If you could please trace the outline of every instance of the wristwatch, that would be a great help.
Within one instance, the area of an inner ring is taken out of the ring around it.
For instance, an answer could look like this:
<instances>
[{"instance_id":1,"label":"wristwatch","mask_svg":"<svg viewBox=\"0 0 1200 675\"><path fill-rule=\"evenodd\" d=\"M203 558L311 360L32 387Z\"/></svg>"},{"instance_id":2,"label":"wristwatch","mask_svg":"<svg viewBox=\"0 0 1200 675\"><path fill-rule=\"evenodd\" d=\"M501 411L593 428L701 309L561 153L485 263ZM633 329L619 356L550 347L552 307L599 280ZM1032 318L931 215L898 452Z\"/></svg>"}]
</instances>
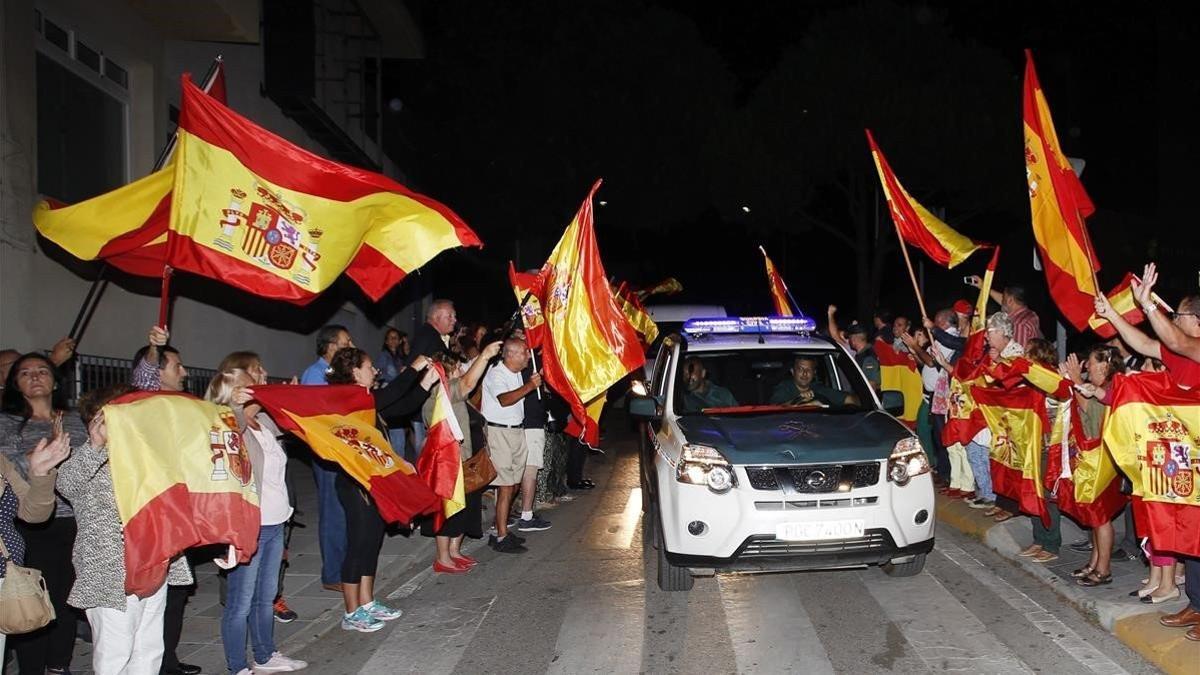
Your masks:
<instances>
[{"instance_id":1,"label":"wristwatch","mask_svg":"<svg viewBox=\"0 0 1200 675\"><path fill-rule=\"evenodd\" d=\"M1142 308L1144 313L1148 315L1158 309L1157 303L1152 303L1148 305L1144 304L1143 303Z\"/></svg>"}]
</instances>

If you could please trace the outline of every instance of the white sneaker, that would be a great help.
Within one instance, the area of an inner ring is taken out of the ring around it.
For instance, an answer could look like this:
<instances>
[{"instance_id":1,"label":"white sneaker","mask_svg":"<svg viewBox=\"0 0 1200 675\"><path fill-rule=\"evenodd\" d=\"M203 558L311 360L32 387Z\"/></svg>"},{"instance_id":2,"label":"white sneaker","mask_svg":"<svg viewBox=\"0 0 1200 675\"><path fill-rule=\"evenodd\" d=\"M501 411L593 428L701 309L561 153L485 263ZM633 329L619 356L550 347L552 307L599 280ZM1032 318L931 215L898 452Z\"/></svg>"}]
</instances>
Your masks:
<instances>
[{"instance_id":1,"label":"white sneaker","mask_svg":"<svg viewBox=\"0 0 1200 675\"><path fill-rule=\"evenodd\" d=\"M253 675L253 672L248 668L244 668L240 670L234 675Z\"/></svg>"},{"instance_id":2,"label":"white sneaker","mask_svg":"<svg viewBox=\"0 0 1200 675\"><path fill-rule=\"evenodd\" d=\"M267 672L289 672L302 670L308 666L307 662L282 655L280 652L276 651L266 663L261 664L255 663L254 668L254 673Z\"/></svg>"}]
</instances>

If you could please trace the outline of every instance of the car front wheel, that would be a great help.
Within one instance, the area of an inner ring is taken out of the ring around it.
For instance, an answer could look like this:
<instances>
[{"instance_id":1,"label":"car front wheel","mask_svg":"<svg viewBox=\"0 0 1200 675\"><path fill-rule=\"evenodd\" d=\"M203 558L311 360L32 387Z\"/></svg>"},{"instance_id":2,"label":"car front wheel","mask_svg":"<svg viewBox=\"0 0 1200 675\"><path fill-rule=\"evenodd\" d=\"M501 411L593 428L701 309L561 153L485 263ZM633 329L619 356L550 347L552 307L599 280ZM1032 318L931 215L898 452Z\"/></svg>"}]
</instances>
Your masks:
<instances>
[{"instance_id":1,"label":"car front wheel","mask_svg":"<svg viewBox=\"0 0 1200 675\"><path fill-rule=\"evenodd\" d=\"M895 564L890 562L882 566L883 571L888 575L892 577L910 577L919 574L923 569L926 559L926 553L921 553L915 555L910 561L903 563Z\"/></svg>"},{"instance_id":2,"label":"car front wheel","mask_svg":"<svg viewBox=\"0 0 1200 675\"><path fill-rule=\"evenodd\" d=\"M653 528L655 530L657 546L657 581L660 589L667 592L690 591L694 584L694 579L689 569L685 567L675 566L668 560L661 525L658 521L657 508L652 508Z\"/></svg>"}]
</instances>

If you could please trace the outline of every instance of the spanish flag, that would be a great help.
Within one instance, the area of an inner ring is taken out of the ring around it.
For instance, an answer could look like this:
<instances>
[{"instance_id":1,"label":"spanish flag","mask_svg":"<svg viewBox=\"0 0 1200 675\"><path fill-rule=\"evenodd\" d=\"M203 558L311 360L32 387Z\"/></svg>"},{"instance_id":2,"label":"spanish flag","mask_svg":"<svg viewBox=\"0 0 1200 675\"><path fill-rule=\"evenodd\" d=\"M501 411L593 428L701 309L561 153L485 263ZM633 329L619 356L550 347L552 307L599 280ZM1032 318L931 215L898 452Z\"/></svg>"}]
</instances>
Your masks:
<instances>
[{"instance_id":1,"label":"spanish flag","mask_svg":"<svg viewBox=\"0 0 1200 675\"><path fill-rule=\"evenodd\" d=\"M125 593L146 597L157 591L165 581L170 560L190 547L211 544L233 544L240 562L247 562L256 550L261 518L251 463L244 449L236 420L230 408L210 403L185 393L135 392L115 399L103 408L108 436L108 451L115 500L125 534Z\"/></svg>"},{"instance_id":2,"label":"spanish flag","mask_svg":"<svg viewBox=\"0 0 1200 675\"><path fill-rule=\"evenodd\" d=\"M1023 387L1007 390L1000 388L976 386L972 388L972 395L993 435L990 453L991 475L995 491L1016 501L1023 512L1041 517L1044 523L1049 524L1048 512L1045 506L1041 476L1041 457L1043 430L1046 426L1045 411L1045 396L1033 388Z\"/></svg>"},{"instance_id":3,"label":"spanish flag","mask_svg":"<svg viewBox=\"0 0 1200 675\"><path fill-rule=\"evenodd\" d=\"M1072 383L1053 369L1022 356L1011 360L988 363L987 375L996 380L1005 388L1011 388L1026 383L1034 387L1046 395L1057 400L1068 400L1072 395Z\"/></svg>"},{"instance_id":4,"label":"spanish flag","mask_svg":"<svg viewBox=\"0 0 1200 675\"><path fill-rule=\"evenodd\" d=\"M985 339L987 304L1000 250L996 245L981 282L970 331L964 349L951 374L950 383L949 410L942 436L943 444L948 448L958 445L965 446L985 427L986 423L978 407L974 402L971 393L974 386L985 384L986 371L989 364Z\"/></svg>"},{"instance_id":5,"label":"spanish flag","mask_svg":"<svg viewBox=\"0 0 1200 675\"><path fill-rule=\"evenodd\" d=\"M453 409L446 383L445 372L440 364L432 363L429 367L435 368L441 376L439 383L432 394L434 401L428 432L417 463L417 471L428 487L442 501L442 508L434 513L434 531L440 530L445 520L462 510L466 506L465 486L459 449L464 435Z\"/></svg>"},{"instance_id":6,"label":"spanish flag","mask_svg":"<svg viewBox=\"0 0 1200 675\"><path fill-rule=\"evenodd\" d=\"M636 290L635 293L639 299L644 301L647 297L660 294L665 295L673 295L683 291L683 286L675 277L669 277L651 286L641 289Z\"/></svg>"},{"instance_id":7,"label":"spanish flag","mask_svg":"<svg viewBox=\"0 0 1200 675\"><path fill-rule=\"evenodd\" d=\"M1051 294L1062 313L1077 330L1084 331L1094 312L1094 298L1099 291L1093 279L1100 266L1090 242L1085 219L1096 210L1061 149L1045 95L1038 80L1031 52L1027 49L1023 101L1025 161L1034 235Z\"/></svg>"},{"instance_id":8,"label":"spanish flag","mask_svg":"<svg viewBox=\"0 0 1200 675\"><path fill-rule=\"evenodd\" d=\"M1120 492L1120 483L1112 455L1102 446L1099 438L1088 439L1083 431L1078 404L1073 398L1061 405L1049 441L1045 487L1051 491L1060 510L1085 527L1097 527L1109 522L1128 503L1128 498Z\"/></svg>"},{"instance_id":9,"label":"spanish flag","mask_svg":"<svg viewBox=\"0 0 1200 675\"><path fill-rule=\"evenodd\" d=\"M527 345L532 349L540 348L544 342L545 320L538 295L539 291L539 277L535 274L517 272L512 261L509 261L509 278L518 302Z\"/></svg>"},{"instance_id":10,"label":"spanish flag","mask_svg":"<svg viewBox=\"0 0 1200 675\"><path fill-rule=\"evenodd\" d=\"M173 151L177 140L174 136L162 156L168 158L154 172L125 186L74 205L67 205L56 200L45 200L34 207L33 220L40 233L74 256L83 260L102 260L127 273L140 276L160 277L166 264L166 247L174 172ZM223 63L218 59L201 89L222 105L227 101Z\"/></svg>"},{"instance_id":11,"label":"spanish flag","mask_svg":"<svg viewBox=\"0 0 1200 675\"><path fill-rule=\"evenodd\" d=\"M877 145L869 128L866 133L873 159L876 166L892 217L904 241L920 248L935 262L948 268L953 268L981 247L981 245L962 235L935 216L907 193L896 177L882 152Z\"/></svg>"},{"instance_id":12,"label":"spanish flag","mask_svg":"<svg viewBox=\"0 0 1200 675\"><path fill-rule=\"evenodd\" d=\"M618 305L640 337L644 345L651 345L659 334L659 329L650 316L635 292L631 291L624 281L614 292L614 297Z\"/></svg>"},{"instance_id":13,"label":"spanish flag","mask_svg":"<svg viewBox=\"0 0 1200 675\"><path fill-rule=\"evenodd\" d=\"M1107 298L1115 311L1120 314L1123 319L1132 325L1138 324L1145 320L1145 316L1133 295L1131 283L1137 279L1132 273L1126 273L1122 281L1107 294ZM1099 336L1106 339L1112 338L1117 334L1116 330L1109 321L1093 314L1088 323L1089 327Z\"/></svg>"},{"instance_id":14,"label":"spanish flag","mask_svg":"<svg viewBox=\"0 0 1200 675\"><path fill-rule=\"evenodd\" d=\"M1200 389L1184 389L1174 384L1168 372L1116 375L1112 384L1110 411L1103 428L1103 442L1124 474L1130 479L1139 509L1134 515L1146 529L1156 549L1193 557L1200 557L1200 431Z\"/></svg>"},{"instance_id":15,"label":"spanish flag","mask_svg":"<svg viewBox=\"0 0 1200 675\"><path fill-rule=\"evenodd\" d=\"M874 352L880 364L881 390L886 391L892 390L902 392L904 399L904 408L899 418L907 427L915 428L917 419L923 400L923 383L914 358L907 352L898 351L893 345L877 338L874 344Z\"/></svg>"},{"instance_id":16,"label":"spanish flag","mask_svg":"<svg viewBox=\"0 0 1200 675\"><path fill-rule=\"evenodd\" d=\"M432 199L413 192L388 177L321 158L269 132L204 95L184 77L168 245L168 262L175 268L214 278L253 294L302 304L309 302L345 271L372 300L377 300L408 274L447 248L482 245L475 233L450 209Z\"/></svg>"},{"instance_id":17,"label":"spanish flag","mask_svg":"<svg viewBox=\"0 0 1200 675\"><path fill-rule=\"evenodd\" d=\"M643 365L645 358L637 332L617 304L607 280L596 242L593 223L592 198L602 182L597 180L572 221L539 273L540 300L546 321L546 340L543 350L543 377L566 400L586 442L594 447L598 442L598 414L589 417L588 410L595 410L605 391L631 371Z\"/></svg>"},{"instance_id":18,"label":"spanish flag","mask_svg":"<svg viewBox=\"0 0 1200 675\"><path fill-rule=\"evenodd\" d=\"M373 397L367 389L356 385L307 386L298 385L263 385L253 387L254 396L280 427L293 433L307 443L319 457L335 463L368 491L383 519L388 522L406 524L419 515L433 512L441 506L441 501L417 475L414 468L395 454L386 438L376 426L377 415Z\"/></svg>"},{"instance_id":19,"label":"spanish flag","mask_svg":"<svg viewBox=\"0 0 1200 675\"><path fill-rule=\"evenodd\" d=\"M789 294L785 283L779 274L776 268L762 246L760 246L760 251L763 255L765 263L770 292L776 316L793 316L794 314L789 298Z\"/></svg>"}]
</instances>

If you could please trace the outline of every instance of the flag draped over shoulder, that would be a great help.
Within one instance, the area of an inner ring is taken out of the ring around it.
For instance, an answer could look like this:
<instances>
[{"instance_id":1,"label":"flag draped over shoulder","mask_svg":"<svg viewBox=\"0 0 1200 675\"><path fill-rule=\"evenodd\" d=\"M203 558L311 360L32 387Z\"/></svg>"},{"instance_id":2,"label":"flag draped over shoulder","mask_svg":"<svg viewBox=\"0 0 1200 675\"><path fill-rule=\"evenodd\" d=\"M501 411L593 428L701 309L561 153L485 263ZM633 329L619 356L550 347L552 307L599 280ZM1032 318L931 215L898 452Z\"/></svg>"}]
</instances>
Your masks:
<instances>
[{"instance_id":1,"label":"flag draped over shoulder","mask_svg":"<svg viewBox=\"0 0 1200 675\"><path fill-rule=\"evenodd\" d=\"M610 387L631 371L643 365L644 355L637 332L616 303L599 255L593 224L592 199L601 183L598 179L539 273L540 301L545 316L547 332L543 349L543 377L568 403L575 422L581 427L585 443L598 444L598 416L590 417L588 412Z\"/></svg>"},{"instance_id":2,"label":"flag draped over shoulder","mask_svg":"<svg viewBox=\"0 0 1200 675\"><path fill-rule=\"evenodd\" d=\"M1103 442L1122 471L1131 481L1134 495L1141 501L1135 516L1148 534L1156 549L1200 558L1200 428L1200 389L1186 390L1174 384L1167 372L1114 376L1111 395L1111 410L1104 424Z\"/></svg>"},{"instance_id":3,"label":"flag draped over shoulder","mask_svg":"<svg viewBox=\"0 0 1200 675\"><path fill-rule=\"evenodd\" d=\"M1124 320L1132 325L1136 325L1145 320L1145 316L1133 295L1132 288L1132 283L1135 279L1134 275L1127 272L1123 280L1106 295L1112 307ZM1107 339L1114 337L1117 333L1115 327L1108 321L1093 314L1089 320L1088 325L1098 336Z\"/></svg>"},{"instance_id":4,"label":"flag draped over shoulder","mask_svg":"<svg viewBox=\"0 0 1200 675\"><path fill-rule=\"evenodd\" d=\"M794 313L788 298L788 293L786 285L776 268L764 249L760 246L764 259L771 297L775 314L779 316L793 316Z\"/></svg>"},{"instance_id":5,"label":"flag draped over shoulder","mask_svg":"<svg viewBox=\"0 0 1200 675\"><path fill-rule=\"evenodd\" d=\"M540 348L543 344L545 331L545 318L542 311L541 303L538 297L539 289L539 279L536 274L517 272L513 263L509 261L509 278L518 302L527 345L532 349Z\"/></svg>"},{"instance_id":6,"label":"flag draped over shoulder","mask_svg":"<svg viewBox=\"0 0 1200 675\"><path fill-rule=\"evenodd\" d=\"M649 315L636 293L632 292L626 283L622 283L614 292L614 297L618 306L637 332L643 344L648 345L652 344L659 334L659 329Z\"/></svg>"},{"instance_id":7,"label":"flag draped over shoulder","mask_svg":"<svg viewBox=\"0 0 1200 675\"><path fill-rule=\"evenodd\" d=\"M116 506L125 531L126 593L146 597L155 593L165 581L170 560L189 547L211 544L233 544L239 561L246 562L256 552L261 515L253 476L254 468L245 452L234 414L230 409L182 393L136 392L115 399L103 408L108 437L107 445Z\"/></svg>"},{"instance_id":8,"label":"flag draped over shoulder","mask_svg":"<svg viewBox=\"0 0 1200 675\"><path fill-rule=\"evenodd\" d=\"M1085 221L1096 209L1060 147L1047 101L1037 77L1031 52L1027 50L1023 98L1024 150L1034 235L1051 294L1060 311L1077 330L1084 330L1094 312L1093 298L1100 290L1095 286L1094 275L1101 268L1091 245Z\"/></svg>"},{"instance_id":9,"label":"flag draped over shoulder","mask_svg":"<svg viewBox=\"0 0 1200 675\"><path fill-rule=\"evenodd\" d=\"M321 158L269 132L200 92L184 77L167 258L173 267L214 278L254 294L302 304L311 301L344 272L375 301L411 272L447 248L482 245L477 236L455 213L435 200L413 192L388 177Z\"/></svg>"},{"instance_id":10,"label":"flag draped over shoulder","mask_svg":"<svg viewBox=\"0 0 1200 675\"><path fill-rule=\"evenodd\" d=\"M935 216L908 194L896 177L882 152L877 145L870 130L865 130L869 144L893 220L905 242L920 248L935 262L948 268L953 268L979 249L981 245L962 235Z\"/></svg>"},{"instance_id":11,"label":"flag draped over shoulder","mask_svg":"<svg viewBox=\"0 0 1200 675\"><path fill-rule=\"evenodd\" d=\"M1016 501L1023 512L1040 517L1049 526L1049 517L1044 500L1041 476L1041 454L1044 430L1046 426L1044 394L1030 387L1020 387L1009 390L999 388L974 386L971 393L993 435L990 453L991 477L995 491Z\"/></svg>"},{"instance_id":12,"label":"flag draped over shoulder","mask_svg":"<svg viewBox=\"0 0 1200 675\"><path fill-rule=\"evenodd\" d=\"M166 260L166 247L175 165L171 159L145 177L117 189L73 205L67 205L55 200L47 200L35 205L33 220L40 233L74 256L83 260L102 260L129 274L158 277L162 274ZM207 94L223 104L227 101L223 65L218 61L211 77L203 86Z\"/></svg>"},{"instance_id":13,"label":"flag draped over shoulder","mask_svg":"<svg viewBox=\"0 0 1200 675\"><path fill-rule=\"evenodd\" d=\"M442 500L442 508L434 513L434 530L439 531L446 519L461 511L466 506L465 485L459 448L464 434L453 411L444 370L437 362L430 364L441 376L433 394L434 402L426 439L419 456L417 467L418 473L432 492Z\"/></svg>"},{"instance_id":14,"label":"flag draped over shoulder","mask_svg":"<svg viewBox=\"0 0 1200 675\"><path fill-rule=\"evenodd\" d=\"M877 338L874 344L874 352L880 364L881 391L900 391L904 397L904 410L899 416L900 421L914 429L923 399L923 386L922 379L912 356L907 352L900 352L893 345Z\"/></svg>"},{"instance_id":15,"label":"flag draped over shoulder","mask_svg":"<svg viewBox=\"0 0 1200 675\"><path fill-rule=\"evenodd\" d=\"M994 248L982 280L969 333L963 350L951 373L949 388L949 410L942 436L943 444L948 448L966 445L987 425L972 397L972 389L975 384L983 384L983 379L988 362L985 338L986 314L988 301L1000 250L998 246Z\"/></svg>"},{"instance_id":16,"label":"flag draped over shoulder","mask_svg":"<svg viewBox=\"0 0 1200 675\"><path fill-rule=\"evenodd\" d=\"M1050 437L1047 466L1044 485L1054 496L1059 509L1085 527L1096 527L1110 522L1129 500L1121 491L1115 463L1110 453L1101 446L1100 439L1088 439L1084 433L1078 404L1073 397L1070 401L1061 405Z\"/></svg>"},{"instance_id":17,"label":"flag draped over shoulder","mask_svg":"<svg viewBox=\"0 0 1200 675\"><path fill-rule=\"evenodd\" d=\"M385 437L375 426L377 416L373 397L367 389L356 385L309 386L299 385L263 385L253 387L255 400L263 406L279 426L295 434L307 443L319 457L337 464L368 491L385 521L406 524L419 515L433 512L441 506L441 501L417 475L413 467L396 455Z\"/></svg>"}]
</instances>

